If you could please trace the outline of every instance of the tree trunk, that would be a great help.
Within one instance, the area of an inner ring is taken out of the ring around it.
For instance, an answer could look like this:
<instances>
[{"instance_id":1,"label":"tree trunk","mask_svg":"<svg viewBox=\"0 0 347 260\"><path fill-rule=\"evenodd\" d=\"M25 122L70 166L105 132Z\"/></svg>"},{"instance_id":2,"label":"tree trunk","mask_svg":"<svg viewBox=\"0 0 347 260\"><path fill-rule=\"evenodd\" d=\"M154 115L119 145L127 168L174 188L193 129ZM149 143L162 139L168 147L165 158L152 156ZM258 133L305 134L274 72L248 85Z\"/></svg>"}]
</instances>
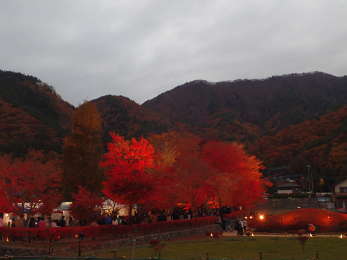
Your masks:
<instances>
[{"instance_id":1,"label":"tree trunk","mask_svg":"<svg viewBox=\"0 0 347 260\"><path fill-rule=\"evenodd\" d=\"M223 208L221 206L219 209L219 214L221 222L221 226L224 232L226 230L224 216Z\"/></svg>"}]
</instances>

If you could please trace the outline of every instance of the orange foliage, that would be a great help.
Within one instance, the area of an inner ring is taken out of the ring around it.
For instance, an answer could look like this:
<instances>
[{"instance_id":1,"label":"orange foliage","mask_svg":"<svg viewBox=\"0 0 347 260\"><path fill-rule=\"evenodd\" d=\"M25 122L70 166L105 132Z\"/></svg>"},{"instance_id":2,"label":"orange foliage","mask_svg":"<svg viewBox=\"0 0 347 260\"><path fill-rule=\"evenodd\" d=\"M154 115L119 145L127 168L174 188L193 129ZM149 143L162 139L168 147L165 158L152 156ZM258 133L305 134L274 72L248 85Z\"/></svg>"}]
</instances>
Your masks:
<instances>
[{"instance_id":1,"label":"orange foliage","mask_svg":"<svg viewBox=\"0 0 347 260\"><path fill-rule=\"evenodd\" d=\"M65 198L69 200L71 199L72 194L77 192L78 186L82 186L90 191L101 192L101 184L103 177L103 173L99 167L99 163L103 152L103 147L101 138L102 130L102 121L95 104L86 101L75 110L73 116L72 133L64 139L64 163L63 184Z\"/></svg>"},{"instance_id":2,"label":"orange foliage","mask_svg":"<svg viewBox=\"0 0 347 260\"><path fill-rule=\"evenodd\" d=\"M264 180L260 171L262 167L261 162L253 156L250 156L244 151L243 146L235 143L217 142L207 142L202 148L202 158L210 165L213 170L208 178L208 183L216 199L220 206L233 205L233 206L240 205L244 207L249 207L262 199L265 191L265 187L270 185L270 183Z\"/></svg>"},{"instance_id":3,"label":"orange foliage","mask_svg":"<svg viewBox=\"0 0 347 260\"><path fill-rule=\"evenodd\" d=\"M149 208L159 208L164 209L173 208L179 203L189 206L193 210L212 201L219 206L234 206L241 205L245 207L252 206L263 197L264 189L268 183L263 179L260 172L261 164L256 158L246 154L242 146L234 143L210 142L205 142L198 137L188 133L176 133L172 132L151 137L157 150L144 138L127 140L117 134L111 133L112 142L108 144L108 151L100 165L106 169L106 180L104 184L104 194L115 201L129 205L140 204Z\"/></svg>"},{"instance_id":4,"label":"orange foliage","mask_svg":"<svg viewBox=\"0 0 347 260\"><path fill-rule=\"evenodd\" d=\"M262 177L260 171L261 167L261 163L254 157L247 155L242 146L234 143L216 142L203 140L198 137L188 133L170 133L170 139L166 139L169 147L174 147L174 152L169 153L175 155L174 163L161 173L162 179L162 184L159 188L161 193L171 205L178 203L184 203L190 206L194 210L202 205L213 202L219 206L232 206L241 205L245 207L251 206L263 197L264 189L268 184Z\"/></svg>"}]
</instances>

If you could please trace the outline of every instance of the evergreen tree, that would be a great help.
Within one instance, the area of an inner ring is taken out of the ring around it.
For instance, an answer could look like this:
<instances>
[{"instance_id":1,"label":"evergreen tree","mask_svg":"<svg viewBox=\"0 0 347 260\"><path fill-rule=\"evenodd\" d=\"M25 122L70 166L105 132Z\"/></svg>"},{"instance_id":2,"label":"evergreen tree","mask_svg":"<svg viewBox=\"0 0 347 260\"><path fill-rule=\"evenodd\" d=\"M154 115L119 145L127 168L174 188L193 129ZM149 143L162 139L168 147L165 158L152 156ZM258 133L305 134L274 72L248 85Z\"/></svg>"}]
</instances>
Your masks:
<instances>
[{"instance_id":1,"label":"evergreen tree","mask_svg":"<svg viewBox=\"0 0 347 260\"><path fill-rule=\"evenodd\" d=\"M102 171L99 167L99 163L103 152L102 139L102 121L95 104L89 102L85 102L76 109L73 115L72 126L72 134L64 139L64 163L63 186L65 199L72 199L72 194L77 192L79 186L83 187L91 192L100 192L103 175Z\"/></svg>"}]
</instances>

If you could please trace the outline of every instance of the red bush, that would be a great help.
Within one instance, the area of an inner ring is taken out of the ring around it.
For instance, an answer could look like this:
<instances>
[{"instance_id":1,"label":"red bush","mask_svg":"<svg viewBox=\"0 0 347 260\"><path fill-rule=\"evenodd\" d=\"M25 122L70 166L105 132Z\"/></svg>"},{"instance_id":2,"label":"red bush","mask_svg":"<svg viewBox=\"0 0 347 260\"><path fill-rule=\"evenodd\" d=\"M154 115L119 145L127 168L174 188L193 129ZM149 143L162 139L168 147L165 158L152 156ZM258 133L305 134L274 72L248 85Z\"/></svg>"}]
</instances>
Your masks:
<instances>
[{"instance_id":1,"label":"red bush","mask_svg":"<svg viewBox=\"0 0 347 260\"><path fill-rule=\"evenodd\" d=\"M315 209L300 209L281 214L276 215L268 216L262 221L256 218L250 222L250 226L254 228L258 231L272 232L281 231L288 231L293 230L304 229L308 230L309 223L313 225L317 228L317 231L335 231L345 229L347 228L346 221L347 223L347 215L327 210L321 209Z\"/></svg>"}]
</instances>

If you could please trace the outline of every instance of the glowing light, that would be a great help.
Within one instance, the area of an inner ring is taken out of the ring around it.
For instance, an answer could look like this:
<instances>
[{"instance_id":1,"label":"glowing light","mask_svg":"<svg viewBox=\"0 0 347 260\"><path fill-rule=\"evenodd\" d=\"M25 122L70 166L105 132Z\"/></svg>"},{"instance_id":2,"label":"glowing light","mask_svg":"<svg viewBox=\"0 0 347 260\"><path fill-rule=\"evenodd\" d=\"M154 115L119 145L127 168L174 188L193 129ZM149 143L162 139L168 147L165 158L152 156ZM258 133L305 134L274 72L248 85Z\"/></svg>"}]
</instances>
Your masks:
<instances>
[{"instance_id":1,"label":"glowing light","mask_svg":"<svg viewBox=\"0 0 347 260\"><path fill-rule=\"evenodd\" d=\"M341 239L343 239L343 234L340 234L339 237Z\"/></svg>"},{"instance_id":2,"label":"glowing light","mask_svg":"<svg viewBox=\"0 0 347 260\"><path fill-rule=\"evenodd\" d=\"M259 214L258 218L259 218L260 221L264 221L265 219L265 215L263 214Z\"/></svg>"},{"instance_id":3,"label":"glowing light","mask_svg":"<svg viewBox=\"0 0 347 260\"><path fill-rule=\"evenodd\" d=\"M213 237L213 233L211 231L210 236L212 239Z\"/></svg>"},{"instance_id":4,"label":"glowing light","mask_svg":"<svg viewBox=\"0 0 347 260\"><path fill-rule=\"evenodd\" d=\"M254 233L251 233L251 237L254 237L255 236Z\"/></svg>"},{"instance_id":5,"label":"glowing light","mask_svg":"<svg viewBox=\"0 0 347 260\"><path fill-rule=\"evenodd\" d=\"M248 217L246 216L243 218L248 219Z\"/></svg>"},{"instance_id":6,"label":"glowing light","mask_svg":"<svg viewBox=\"0 0 347 260\"><path fill-rule=\"evenodd\" d=\"M249 219L253 219L253 216L249 216Z\"/></svg>"},{"instance_id":7,"label":"glowing light","mask_svg":"<svg viewBox=\"0 0 347 260\"><path fill-rule=\"evenodd\" d=\"M5 241L8 242L10 242L9 237L6 237Z\"/></svg>"},{"instance_id":8,"label":"glowing light","mask_svg":"<svg viewBox=\"0 0 347 260\"><path fill-rule=\"evenodd\" d=\"M309 233L309 237L313 237L312 233Z\"/></svg>"}]
</instances>

